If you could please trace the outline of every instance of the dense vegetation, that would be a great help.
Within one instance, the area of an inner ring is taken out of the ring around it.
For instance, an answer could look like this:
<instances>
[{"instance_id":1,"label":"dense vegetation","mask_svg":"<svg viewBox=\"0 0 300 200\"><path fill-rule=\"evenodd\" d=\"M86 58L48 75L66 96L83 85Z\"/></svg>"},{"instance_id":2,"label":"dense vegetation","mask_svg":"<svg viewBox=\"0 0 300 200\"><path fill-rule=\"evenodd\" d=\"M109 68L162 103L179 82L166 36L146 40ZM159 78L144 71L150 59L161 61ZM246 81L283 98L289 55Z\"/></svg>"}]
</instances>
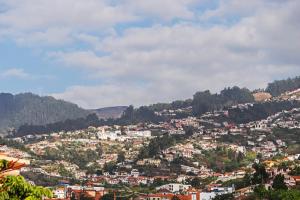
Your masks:
<instances>
[{"instance_id":1,"label":"dense vegetation","mask_svg":"<svg viewBox=\"0 0 300 200\"><path fill-rule=\"evenodd\" d=\"M192 106L192 99L189 99L185 100L177 100L170 103L158 103L150 105L149 108L154 111L161 111L165 109L170 109L174 110L176 109L183 108L187 107Z\"/></svg>"},{"instance_id":2,"label":"dense vegetation","mask_svg":"<svg viewBox=\"0 0 300 200\"><path fill-rule=\"evenodd\" d=\"M300 76L296 77L291 79L291 78L285 80L281 80L275 81L271 83L269 83L266 89L266 91L270 93L273 96L278 96L283 93L288 91L292 91L296 89L300 88Z\"/></svg>"},{"instance_id":3,"label":"dense vegetation","mask_svg":"<svg viewBox=\"0 0 300 200\"><path fill-rule=\"evenodd\" d=\"M26 124L19 127L17 131L15 132L14 136L24 136L30 134L41 134L54 132L65 131L72 131L76 130L85 129L91 126L112 125L116 124L123 125L134 123L145 122L158 122L163 120L163 118L159 116L155 115L154 111L150 110L148 107L144 106L136 109L135 110L133 106L129 106L124 112L120 118L116 119L98 119L97 114L90 114L84 118L72 119L68 119L64 121L42 125L30 125Z\"/></svg>"},{"instance_id":4,"label":"dense vegetation","mask_svg":"<svg viewBox=\"0 0 300 200\"><path fill-rule=\"evenodd\" d=\"M249 164L254 160L256 155L251 152L249 152L245 155L240 152L237 152L227 148L223 147L217 147L217 149L215 150L202 150L202 155L197 155L195 158L199 163L207 166L215 171L220 172L231 172Z\"/></svg>"},{"instance_id":5,"label":"dense vegetation","mask_svg":"<svg viewBox=\"0 0 300 200\"><path fill-rule=\"evenodd\" d=\"M7 93L0 93L0 129L4 130L10 127L15 128L25 124L38 125L43 125L56 122L63 121L69 119L74 119L87 116L89 112L85 110L80 108L76 105L71 103L60 100L57 100L52 97L42 97L29 93L20 94L14 95Z\"/></svg>"},{"instance_id":6,"label":"dense vegetation","mask_svg":"<svg viewBox=\"0 0 300 200\"><path fill-rule=\"evenodd\" d=\"M150 107L144 106L142 106L136 109L135 110L133 106L129 106L124 112L121 118L117 119L116 122L118 124L129 124L143 122L151 122L158 123L158 122L163 120L163 118L159 116L156 115L153 110L150 109Z\"/></svg>"},{"instance_id":7,"label":"dense vegetation","mask_svg":"<svg viewBox=\"0 0 300 200\"><path fill-rule=\"evenodd\" d=\"M237 108L229 109L229 118L233 121L237 123L247 123L251 121L254 121L264 119L271 115L284 110L290 110L294 108L298 108L300 107L300 103L297 101L271 101L273 102L257 103L253 104L253 106L249 106L248 108Z\"/></svg>"},{"instance_id":8,"label":"dense vegetation","mask_svg":"<svg viewBox=\"0 0 300 200\"><path fill-rule=\"evenodd\" d=\"M175 101L171 103L161 103L155 104L148 106L144 106L134 109L133 106L129 106L124 112L121 118L116 121L120 124L126 124L142 122L152 122L156 123L164 120L168 120L168 118L155 115L155 111L161 111L166 109L170 109L172 110L189 107L193 107L192 108L193 113L189 113L192 115L198 116L206 112L221 109L233 105L241 103L253 102L254 98L250 91L245 88L240 88L235 86L231 88L226 88L219 93L221 94L211 94L209 90L201 92L197 92L193 97L193 99L189 99L184 101Z\"/></svg>"},{"instance_id":9,"label":"dense vegetation","mask_svg":"<svg viewBox=\"0 0 300 200\"><path fill-rule=\"evenodd\" d=\"M125 109L120 118L112 119L99 120L95 114L88 114L91 112L81 109L73 104L58 100L51 97L40 97L29 93L17 95L5 94L0 94L0 129L4 127L20 127L16 132L16 136L20 136L30 134L37 134L61 131L69 131L87 128L88 126L99 125L108 125L117 124L122 125L133 124L143 122L148 122L157 123L161 121L167 121L172 117L160 116L156 115L155 112L162 111L166 109L176 110L177 109L188 108L189 112L176 113L175 118L186 117L191 115L198 116L206 112L227 108L233 105L254 102L254 98L250 90L246 88L240 88L236 86L223 89L220 93L213 94L208 90L195 93L192 99L174 101L170 103L159 103L148 106L142 106L136 109L132 106L119 108ZM230 120L237 123L243 123L251 121L263 119L270 115L283 110L288 110L295 107L299 107L300 102L293 102L283 101L281 102L275 102L257 103L248 109L230 109ZM273 82L268 85L266 91L276 96L283 92L295 89L300 87L300 76L296 78Z\"/></svg>"},{"instance_id":10,"label":"dense vegetation","mask_svg":"<svg viewBox=\"0 0 300 200\"><path fill-rule=\"evenodd\" d=\"M146 158L153 157L157 155L161 152L161 150L167 149L169 147L175 144L176 142L176 138L168 135L167 134L160 137L152 138L148 146L143 147L140 151L138 157L140 159Z\"/></svg>"},{"instance_id":11,"label":"dense vegetation","mask_svg":"<svg viewBox=\"0 0 300 200\"><path fill-rule=\"evenodd\" d=\"M30 134L41 134L54 132L67 131L72 131L76 130L85 129L89 127L90 126L94 126L106 124L104 120L99 120L96 114L89 114L88 116L84 118L72 119L68 119L64 121L53 123L52 123L45 125L30 125L26 124L19 127L17 131L14 134L14 136L24 136Z\"/></svg>"},{"instance_id":12,"label":"dense vegetation","mask_svg":"<svg viewBox=\"0 0 300 200\"><path fill-rule=\"evenodd\" d=\"M49 189L38 186L33 185L28 182L21 176L14 176L10 175L6 176L5 173L14 169L14 162L12 162L5 160L0 160L0 199L3 200L17 200L21 199L34 200L39 200L43 199L46 197L52 198L52 193Z\"/></svg>"},{"instance_id":13,"label":"dense vegetation","mask_svg":"<svg viewBox=\"0 0 300 200\"><path fill-rule=\"evenodd\" d=\"M193 114L197 116L202 114L206 112L220 109L241 103L247 103L254 102L254 98L250 91L248 89L244 88L240 88L235 86L235 87L230 88L226 88L219 93L221 94L211 94L209 90L207 90L203 92L198 92L194 95L192 104L193 110Z\"/></svg>"},{"instance_id":14,"label":"dense vegetation","mask_svg":"<svg viewBox=\"0 0 300 200\"><path fill-rule=\"evenodd\" d=\"M53 160L51 161L60 160L64 160L75 164L81 169L88 169L87 166L90 162L94 162L101 156L102 152L101 147L99 147L95 150L88 149L85 151L80 148L80 144L75 144L72 146L59 146L56 148L51 148L47 147L45 150L45 154L41 157L46 160ZM60 166L59 171L60 171L62 176L71 177L69 173L62 167L64 166Z\"/></svg>"},{"instance_id":15,"label":"dense vegetation","mask_svg":"<svg viewBox=\"0 0 300 200\"><path fill-rule=\"evenodd\" d=\"M300 133L300 129L296 129L282 128L275 128L272 130L272 134L268 135L267 138L268 139L272 141L279 139L287 143L287 145L300 144L300 139L299 137Z\"/></svg>"}]
</instances>

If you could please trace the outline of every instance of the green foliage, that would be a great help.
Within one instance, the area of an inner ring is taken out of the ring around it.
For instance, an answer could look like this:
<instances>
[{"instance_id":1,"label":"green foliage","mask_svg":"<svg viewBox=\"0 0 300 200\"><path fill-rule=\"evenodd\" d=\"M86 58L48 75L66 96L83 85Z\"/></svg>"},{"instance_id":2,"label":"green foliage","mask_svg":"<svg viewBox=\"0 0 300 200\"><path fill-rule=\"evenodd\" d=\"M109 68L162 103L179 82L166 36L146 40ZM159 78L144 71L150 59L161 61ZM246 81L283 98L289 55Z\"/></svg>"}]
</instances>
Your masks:
<instances>
[{"instance_id":1,"label":"green foliage","mask_svg":"<svg viewBox=\"0 0 300 200\"><path fill-rule=\"evenodd\" d=\"M164 180L160 179L162 178L157 178L155 179L154 180L152 186L152 187L156 188L154 187L158 187L165 184L170 183L168 181Z\"/></svg>"},{"instance_id":2,"label":"green foliage","mask_svg":"<svg viewBox=\"0 0 300 200\"><path fill-rule=\"evenodd\" d=\"M160 151L165 149L175 144L176 142L176 138L173 137L166 134L165 135L151 139L151 140L148 146L141 148L141 149L138 156L139 159L141 159L156 156Z\"/></svg>"},{"instance_id":3,"label":"green foliage","mask_svg":"<svg viewBox=\"0 0 300 200\"><path fill-rule=\"evenodd\" d=\"M300 166L298 165L294 167L289 174L290 175L295 176L299 176L300 174Z\"/></svg>"},{"instance_id":4,"label":"green foliage","mask_svg":"<svg viewBox=\"0 0 300 200\"><path fill-rule=\"evenodd\" d=\"M266 89L266 91L270 93L273 96L278 96L283 93L285 92L294 90L300 88L300 76L299 76L292 79L290 78L285 80L281 80L275 81L271 83L269 83Z\"/></svg>"},{"instance_id":5,"label":"green foliage","mask_svg":"<svg viewBox=\"0 0 300 200\"><path fill-rule=\"evenodd\" d=\"M286 110L290 110L294 108L298 108L300 107L300 103L297 101L271 101L273 102L256 103L252 106L247 109L243 109L237 108L229 109L229 118L236 123L247 123L251 121L255 121L267 118L269 116L281 111Z\"/></svg>"},{"instance_id":6,"label":"green foliage","mask_svg":"<svg viewBox=\"0 0 300 200\"><path fill-rule=\"evenodd\" d=\"M114 194L113 193L109 193L104 195L103 195L101 199L102 200L114 200Z\"/></svg>"},{"instance_id":7,"label":"green foliage","mask_svg":"<svg viewBox=\"0 0 300 200\"><path fill-rule=\"evenodd\" d=\"M25 145L19 142L13 140L9 140L4 138L0 138L0 145L7 145L7 146L15 148L28 153L31 154L33 154L30 149L25 147Z\"/></svg>"},{"instance_id":8,"label":"green foliage","mask_svg":"<svg viewBox=\"0 0 300 200\"><path fill-rule=\"evenodd\" d=\"M73 173L72 173L65 168L63 164L59 164L58 169L58 171L61 176L68 177L73 177Z\"/></svg>"},{"instance_id":9,"label":"green foliage","mask_svg":"<svg viewBox=\"0 0 300 200\"><path fill-rule=\"evenodd\" d=\"M275 196L279 196L280 197L276 199L286 200L299 200L300 198L300 192L299 190L295 190L291 189L293 190L287 190L276 192L278 194L274 196L277 197ZM275 200L275 198L273 198L274 200Z\"/></svg>"},{"instance_id":10,"label":"green foliage","mask_svg":"<svg viewBox=\"0 0 300 200\"><path fill-rule=\"evenodd\" d=\"M300 198L300 191L298 190L293 189L287 190L266 190L264 186L263 185L259 185L254 188L254 195L256 198L257 199L264 200L262 199L271 200L299 200Z\"/></svg>"},{"instance_id":11,"label":"green foliage","mask_svg":"<svg viewBox=\"0 0 300 200\"><path fill-rule=\"evenodd\" d=\"M111 174L112 174L116 171L117 167L115 163L113 162L107 162L109 163L105 163L104 167L104 171L109 172Z\"/></svg>"},{"instance_id":12,"label":"green foliage","mask_svg":"<svg viewBox=\"0 0 300 200\"><path fill-rule=\"evenodd\" d=\"M218 195L211 200L234 200L234 198L233 194L221 194L223 195Z\"/></svg>"},{"instance_id":13,"label":"green foliage","mask_svg":"<svg viewBox=\"0 0 300 200\"><path fill-rule=\"evenodd\" d=\"M2 171L6 170L9 166L9 161L5 160L1 159L3 160L0 160L0 171Z\"/></svg>"},{"instance_id":14,"label":"green foliage","mask_svg":"<svg viewBox=\"0 0 300 200\"><path fill-rule=\"evenodd\" d=\"M71 103L60 100L57 100L52 97L42 97L29 93L20 94L14 95L6 93L0 93L0 128L4 129L8 127L14 127L16 128L24 124L43 125L59 121L63 121L68 119L72 119L84 117L90 112L80 108L76 105Z\"/></svg>"},{"instance_id":15,"label":"green foliage","mask_svg":"<svg viewBox=\"0 0 300 200\"><path fill-rule=\"evenodd\" d=\"M245 165L244 160L244 155L227 148L223 147L217 147L217 149L215 150L207 150L209 151L204 150L201 152L205 155L201 156L198 156L197 159L201 162L203 162L215 171L219 172L223 172L225 171L230 172L235 170Z\"/></svg>"},{"instance_id":16,"label":"green foliage","mask_svg":"<svg viewBox=\"0 0 300 200\"><path fill-rule=\"evenodd\" d=\"M276 175L273 181L272 187L274 188L272 189L279 190L287 190L288 188L285 183L284 180L284 175L279 174L277 175Z\"/></svg>"},{"instance_id":17,"label":"green foliage","mask_svg":"<svg viewBox=\"0 0 300 200\"><path fill-rule=\"evenodd\" d=\"M50 177L43 174L31 172L29 171L27 172L22 172L22 174L21 175L27 179L33 181L36 185L45 186L49 186L47 187L53 186L57 186L59 184L60 180L59 178L55 177Z\"/></svg>"},{"instance_id":18,"label":"green foliage","mask_svg":"<svg viewBox=\"0 0 300 200\"><path fill-rule=\"evenodd\" d=\"M40 200L44 197L52 197L52 192L48 189L38 186L34 186L30 184L21 176L8 176L1 179L0 194L0 199L7 200L18 200L22 199L27 200Z\"/></svg>"},{"instance_id":19,"label":"green foliage","mask_svg":"<svg viewBox=\"0 0 300 200\"><path fill-rule=\"evenodd\" d=\"M259 185L255 187L253 191L254 191L255 196L259 199L263 199L268 196L268 192L265 187L264 185Z\"/></svg>"},{"instance_id":20,"label":"green foliage","mask_svg":"<svg viewBox=\"0 0 300 200\"><path fill-rule=\"evenodd\" d=\"M90 175L94 174L98 175L98 176L102 174L101 167L98 163L94 163L86 167L87 169L86 174L92 174Z\"/></svg>"},{"instance_id":21,"label":"green foliage","mask_svg":"<svg viewBox=\"0 0 300 200\"><path fill-rule=\"evenodd\" d=\"M254 102L254 98L250 91L248 89L244 88L240 88L235 86L235 87L230 88L226 88L222 90L220 94L211 94L209 90L208 90L201 92L194 93L192 105L193 107L193 114L196 115L200 115L206 112L221 109L224 107L226 107L237 104L241 103L245 103Z\"/></svg>"},{"instance_id":22,"label":"green foliage","mask_svg":"<svg viewBox=\"0 0 300 200\"><path fill-rule=\"evenodd\" d=\"M120 119L117 119L116 122L118 124L133 124L141 122L150 122L157 123L160 121L162 121L162 117L159 116L155 114L153 110L146 106L142 106L136 109L131 105L126 109Z\"/></svg>"},{"instance_id":23,"label":"green foliage","mask_svg":"<svg viewBox=\"0 0 300 200\"><path fill-rule=\"evenodd\" d=\"M255 184L261 184L265 183L268 179L269 178L269 174L267 173L264 165L262 164L254 164L253 167L255 169L255 173L253 175L252 183Z\"/></svg>"},{"instance_id":24,"label":"green foliage","mask_svg":"<svg viewBox=\"0 0 300 200\"><path fill-rule=\"evenodd\" d=\"M192 187L196 188L200 188L201 186L201 179L197 177L196 177L192 179L190 183Z\"/></svg>"},{"instance_id":25,"label":"green foliage","mask_svg":"<svg viewBox=\"0 0 300 200\"><path fill-rule=\"evenodd\" d=\"M117 163L121 163L125 161L125 153L124 152L120 152L118 155L117 159Z\"/></svg>"},{"instance_id":26,"label":"green foliage","mask_svg":"<svg viewBox=\"0 0 300 200\"><path fill-rule=\"evenodd\" d=\"M90 149L88 149L85 151L80 148L76 147L78 146L68 147L64 146L60 146L59 149L53 148L45 148L45 153L43 157L44 159L55 160L65 160L71 163L73 163L77 165L81 169L87 169L87 164L91 162L95 162L99 155L97 152Z\"/></svg>"},{"instance_id":27,"label":"green foliage","mask_svg":"<svg viewBox=\"0 0 300 200\"><path fill-rule=\"evenodd\" d=\"M185 135L188 137L192 136L194 133L194 128L192 127L184 127Z\"/></svg>"},{"instance_id":28,"label":"green foliage","mask_svg":"<svg viewBox=\"0 0 300 200\"><path fill-rule=\"evenodd\" d=\"M222 186L229 187L233 185L234 185L236 190L240 190L239 189L247 187L251 185L251 176L250 174L246 174L243 178L239 179L235 179L227 181L222 184Z\"/></svg>"},{"instance_id":29,"label":"green foliage","mask_svg":"<svg viewBox=\"0 0 300 200\"><path fill-rule=\"evenodd\" d=\"M90 126L94 126L103 125L104 121L103 120L99 120L96 114L89 114L84 118L68 119L64 121L59 121L54 123L50 123L45 125L37 125L27 124L20 126L15 134L15 136L23 136L29 134L42 134L54 132L67 131L72 131L76 130L85 129L89 127Z\"/></svg>"},{"instance_id":30,"label":"green foliage","mask_svg":"<svg viewBox=\"0 0 300 200\"><path fill-rule=\"evenodd\" d=\"M186 99L188 100L177 100L170 103L158 103L150 105L149 108L154 111L171 110L169 109L174 110L182 108L186 108L187 107L192 106L192 100L190 99Z\"/></svg>"},{"instance_id":31,"label":"green foliage","mask_svg":"<svg viewBox=\"0 0 300 200\"><path fill-rule=\"evenodd\" d=\"M289 145L294 144L300 144L300 136L299 138L300 129L296 129L280 128L274 128L272 131L272 135L269 135L269 137L272 136L277 139L279 139L285 142ZM300 154L300 149L298 149L298 154L299 152ZM297 150L296 152L292 152L295 154L297 153Z\"/></svg>"}]
</instances>

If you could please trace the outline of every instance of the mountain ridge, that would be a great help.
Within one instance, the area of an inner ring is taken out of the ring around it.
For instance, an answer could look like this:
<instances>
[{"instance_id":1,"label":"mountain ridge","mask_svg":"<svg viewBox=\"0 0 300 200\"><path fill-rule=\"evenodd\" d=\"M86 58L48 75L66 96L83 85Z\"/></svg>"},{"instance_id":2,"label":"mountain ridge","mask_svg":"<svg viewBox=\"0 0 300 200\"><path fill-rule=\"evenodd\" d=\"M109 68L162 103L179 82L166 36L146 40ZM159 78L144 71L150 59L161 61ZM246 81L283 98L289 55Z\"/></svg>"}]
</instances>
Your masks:
<instances>
[{"instance_id":1,"label":"mountain ridge","mask_svg":"<svg viewBox=\"0 0 300 200\"><path fill-rule=\"evenodd\" d=\"M251 91L246 88L240 88L236 86L230 88L226 88L219 93L213 94L209 90L196 92L192 99L183 100L176 100L170 103L159 103L146 106L142 106L136 109L132 107L122 106L116 106L86 110L73 103L56 99L50 96L39 96L35 94L29 93L12 94L8 93L0 93L0 131L13 129L17 129L23 125L35 125L40 126L71 120L83 119L92 114L96 114L99 119L106 120L110 120L120 118L120 124L138 121L156 121L161 119L153 113L166 109L177 109L181 108L192 107L193 114L196 116L208 111L239 103L254 102L253 93L255 91ZM278 90L282 93L300 87L300 79L298 75L297 77L269 83L267 87L264 91L274 94L275 97L278 96Z\"/></svg>"},{"instance_id":2,"label":"mountain ridge","mask_svg":"<svg viewBox=\"0 0 300 200\"><path fill-rule=\"evenodd\" d=\"M32 93L22 93L14 95L9 93L0 93L0 129L3 131L12 128L16 128L22 125L26 124L39 125L43 125L69 119L75 119L81 117L86 117L90 112L86 110L73 103L68 102L63 100L58 100L53 97L49 96L39 96Z\"/></svg>"}]
</instances>

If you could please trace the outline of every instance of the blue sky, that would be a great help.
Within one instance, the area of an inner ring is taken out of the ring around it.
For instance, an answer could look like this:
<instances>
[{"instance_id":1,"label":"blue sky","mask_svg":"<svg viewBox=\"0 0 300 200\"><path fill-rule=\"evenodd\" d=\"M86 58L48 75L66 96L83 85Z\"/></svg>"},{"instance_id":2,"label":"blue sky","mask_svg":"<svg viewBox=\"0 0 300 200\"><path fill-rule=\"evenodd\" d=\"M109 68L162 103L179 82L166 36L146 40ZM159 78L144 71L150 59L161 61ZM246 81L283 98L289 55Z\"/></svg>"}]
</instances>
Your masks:
<instances>
[{"instance_id":1,"label":"blue sky","mask_svg":"<svg viewBox=\"0 0 300 200\"><path fill-rule=\"evenodd\" d=\"M50 95L76 103L85 108L95 108L118 105L141 105L189 98L197 91L207 89L217 92L226 86L237 86L253 88L265 88L269 81L300 75L300 26L299 1L295 0L280 1L276 0L253 0L249 1L231 0L114 0L0 0L0 91L14 93L31 92L43 95Z\"/></svg>"}]
</instances>

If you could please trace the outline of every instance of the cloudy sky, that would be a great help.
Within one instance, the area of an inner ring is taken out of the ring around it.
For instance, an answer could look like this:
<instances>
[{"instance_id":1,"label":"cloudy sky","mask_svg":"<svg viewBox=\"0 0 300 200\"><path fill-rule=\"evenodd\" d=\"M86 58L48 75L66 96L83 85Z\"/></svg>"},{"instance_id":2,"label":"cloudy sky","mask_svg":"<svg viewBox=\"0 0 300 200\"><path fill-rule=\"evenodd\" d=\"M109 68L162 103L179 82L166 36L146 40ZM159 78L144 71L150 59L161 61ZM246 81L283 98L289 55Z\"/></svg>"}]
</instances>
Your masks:
<instances>
[{"instance_id":1,"label":"cloudy sky","mask_svg":"<svg viewBox=\"0 0 300 200\"><path fill-rule=\"evenodd\" d=\"M0 0L0 91L14 93L31 92L43 95L50 95L76 103L85 108L95 108L118 105L141 105L189 98L197 91L207 89L216 92L225 87L237 85L242 87L257 88L264 88L269 81L300 75L300 0L156 0Z\"/></svg>"}]
</instances>

